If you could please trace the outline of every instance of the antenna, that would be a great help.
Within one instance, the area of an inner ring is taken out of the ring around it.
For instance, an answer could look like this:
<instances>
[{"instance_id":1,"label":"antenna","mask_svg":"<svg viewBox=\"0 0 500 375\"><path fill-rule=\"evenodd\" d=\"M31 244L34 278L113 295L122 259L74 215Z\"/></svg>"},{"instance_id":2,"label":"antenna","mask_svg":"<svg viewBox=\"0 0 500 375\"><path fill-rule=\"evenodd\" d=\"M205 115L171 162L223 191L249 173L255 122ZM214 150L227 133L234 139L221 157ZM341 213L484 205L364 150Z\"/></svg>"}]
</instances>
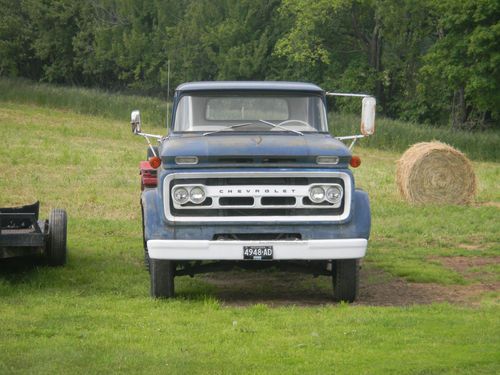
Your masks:
<instances>
[{"instance_id":1,"label":"antenna","mask_svg":"<svg viewBox=\"0 0 500 375\"><path fill-rule=\"evenodd\" d=\"M171 61L167 60L167 115L166 122L167 132L169 128L169 101L170 83L170 62Z\"/></svg>"}]
</instances>

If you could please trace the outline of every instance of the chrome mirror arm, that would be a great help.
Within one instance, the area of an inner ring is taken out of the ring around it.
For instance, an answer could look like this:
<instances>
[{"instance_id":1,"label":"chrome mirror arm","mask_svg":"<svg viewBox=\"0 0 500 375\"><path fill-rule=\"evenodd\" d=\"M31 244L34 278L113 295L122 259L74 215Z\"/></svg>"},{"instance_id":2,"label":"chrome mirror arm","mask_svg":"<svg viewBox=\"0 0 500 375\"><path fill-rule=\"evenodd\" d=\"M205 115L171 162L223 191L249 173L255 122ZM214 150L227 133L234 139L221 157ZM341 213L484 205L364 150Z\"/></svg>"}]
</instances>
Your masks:
<instances>
[{"instance_id":1,"label":"chrome mirror arm","mask_svg":"<svg viewBox=\"0 0 500 375\"><path fill-rule=\"evenodd\" d=\"M164 137L159 135L148 134L148 133L137 132L136 135L143 136L146 140L148 144L148 146L151 150L154 156L158 157L158 156L149 138L154 138L158 140L159 143Z\"/></svg>"},{"instance_id":2,"label":"chrome mirror arm","mask_svg":"<svg viewBox=\"0 0 500 375\"><path fill-rule=\"evenodd\" d=\"M368 97L372 97L371 95L365 94L346 93L340 93L330 92L326 92L325 95L330 96L334 96L353 97L359 97L363 98Z\"/></svg>"},{"instance_id":3,"label":"chrome mirror arm","mask_svg":"<svg viewBox=\"0 0 500 375\"><path fill-rule=\"evenodd\" d=\"M354 135L352 136L345 136L335 137L335 139L337 139L341 141L346 140L352 140L352 141L349 147L349 150L352 150L357 140L366 137L365 135Z\"/></svg>"},{"instance_id":4,"label":"chrome mirror arm","mask_svg":"<svg viewBox=\"0 0 500 375\"><path fill-rule=\"evenodd\" d=\"M134 134L141 136L148 137L149 137L161 140L163 137L164 136L151 134L140 132L137 133Z\"/></svg>"}]
</instances>

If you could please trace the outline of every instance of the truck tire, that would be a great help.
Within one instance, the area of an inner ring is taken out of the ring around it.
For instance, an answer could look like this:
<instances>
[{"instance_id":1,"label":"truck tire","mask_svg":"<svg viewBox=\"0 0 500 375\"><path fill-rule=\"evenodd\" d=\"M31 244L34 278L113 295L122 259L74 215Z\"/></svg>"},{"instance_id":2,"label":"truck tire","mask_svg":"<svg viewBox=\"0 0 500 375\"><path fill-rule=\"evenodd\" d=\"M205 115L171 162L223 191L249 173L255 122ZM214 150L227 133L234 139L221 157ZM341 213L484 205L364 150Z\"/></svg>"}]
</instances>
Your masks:
<instances>
[{"instance_id":1,"label":"truck tire","mask_svg":"<svg viewBox=\"0 0 500 375\"><path fill-rule=\"evenodd\" d=\"M150 273L150 268L151 268L150 264L150 260L149 256L148 251L146 248L144 251L144 265L147 272Z\"/></svg>"},{"instance_id":2,"label":"truck tire","mask_svg":"<svg viewBox=\"0 0 500 375\"><path fill-rule=\"evenodd\" d=\"M144 255L144 262L145 268L150 274L150 260L148 252L147 245L145 238L145 234L144 217L144 211L143 206L141 200L141 222L143 243Z\"/></svg>"},{"instance_id":3,"label":"truck tire","mask_svg":"<svg viewBox=\"0 0 500 375\"><path fill-rule=\"evenodd\" d=\"M170 260L150 259L150 269L151 291L151 296L154 298L174 298L174 285L175 267L175 263Z\"/></svg>"},{"instance_id":4,"label":"truck tire","mask_svg":"<svg viewBox=\"0 0 500 375\"><path fill-rule=\"evenodd\" d=\"M359 259L346 259L344 260L337 260L333 262L333 272L332 276L333 286L333 297L334 301L339 302L343 301L348 302L354 302L358 294L359 282Z\"/></svg>"},{"instance_id":5,"label":"truck tire","mask_svg":"<svg viewBox=\"0 0 500 375\"><path fill-rule=\"evenodd\" d=\"M53 209L50 213L48 227L49 227L48 238L45 248L45 254L47 262L50 266L62 266L66 264L67 252L67 215L64 209Z\"/></svg>"}]
</instances>

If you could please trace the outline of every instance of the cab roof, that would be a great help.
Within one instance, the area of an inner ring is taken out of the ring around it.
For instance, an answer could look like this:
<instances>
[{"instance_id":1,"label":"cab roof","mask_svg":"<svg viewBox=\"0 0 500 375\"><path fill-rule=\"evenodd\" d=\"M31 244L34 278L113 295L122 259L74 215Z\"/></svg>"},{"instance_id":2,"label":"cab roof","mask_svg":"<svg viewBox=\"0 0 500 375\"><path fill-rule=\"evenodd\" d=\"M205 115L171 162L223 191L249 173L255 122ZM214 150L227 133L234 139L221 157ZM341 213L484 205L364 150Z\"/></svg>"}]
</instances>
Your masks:
<instances>
[{"instance_id":1,"label":"cab roof","mask_svg":"<svg viewBox=\"0 0 500 375\"><path fill-rule=\"evenodd\" d=\"M271 91L285 91L308 92L312 92L320 94L324 94L324 90L316 85L310 83L278 81L208 81L204 82L190 82L179 85L176 90L178 92L209 91Z\"/></svg>"}]
</instances>

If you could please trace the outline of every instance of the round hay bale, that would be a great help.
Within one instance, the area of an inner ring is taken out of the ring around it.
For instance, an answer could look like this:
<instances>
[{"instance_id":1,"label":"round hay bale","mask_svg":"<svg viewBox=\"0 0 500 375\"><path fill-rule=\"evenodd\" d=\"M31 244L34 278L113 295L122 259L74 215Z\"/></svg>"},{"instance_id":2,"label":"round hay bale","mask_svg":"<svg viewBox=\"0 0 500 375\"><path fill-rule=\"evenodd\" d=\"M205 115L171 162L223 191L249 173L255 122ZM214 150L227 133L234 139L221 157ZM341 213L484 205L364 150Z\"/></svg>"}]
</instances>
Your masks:
<instances>
[{"instance_id":1,"label":"round hay bale","mask_svg":"<svg viewBox=\"0 0 500 375\"><path fill-rule=\"evenodd\" d=\"M463 153L444 143L435 141L418 143L412 146L405 152L397 163L396 181L400 192L406 201L411 203L422 204L430 203L449 204L468 204L474 199L477 187L476 178L471 163Z\"/></svg>"}]
</instances>

